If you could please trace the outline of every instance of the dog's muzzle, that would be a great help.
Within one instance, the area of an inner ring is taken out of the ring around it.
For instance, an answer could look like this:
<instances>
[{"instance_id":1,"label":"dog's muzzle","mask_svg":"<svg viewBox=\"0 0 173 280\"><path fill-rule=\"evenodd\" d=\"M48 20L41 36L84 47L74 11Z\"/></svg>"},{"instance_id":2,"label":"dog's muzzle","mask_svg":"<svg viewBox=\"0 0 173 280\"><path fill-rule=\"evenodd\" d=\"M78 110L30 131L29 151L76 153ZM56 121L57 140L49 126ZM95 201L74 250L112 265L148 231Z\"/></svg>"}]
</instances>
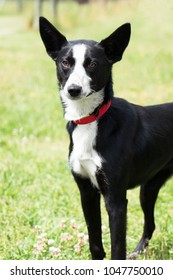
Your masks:
<instances>
[{"instance_id":1,"label":"dog's muzzle","mask_svg":"<svg viewBox=\"0 0 173 280\"><path fill-rule=\"evenodd\" d=\"M67 88L68 98L74 100L80 99L84 97L88 97L94 93L96 91L92 90L87 94L83 92L82 87L74 84L71 85Z\"/></svg>"},{"instance_id":2,"label":"dog's muzzle","mask_svg":"<svg viewBox=\"0 0 173 280\"><path fill-rule=\"evenodd\" d=\"M94 93L96 91L92 90L91 91L90 93L85 96L88 97Z\"/></svg>"}]
</instances>

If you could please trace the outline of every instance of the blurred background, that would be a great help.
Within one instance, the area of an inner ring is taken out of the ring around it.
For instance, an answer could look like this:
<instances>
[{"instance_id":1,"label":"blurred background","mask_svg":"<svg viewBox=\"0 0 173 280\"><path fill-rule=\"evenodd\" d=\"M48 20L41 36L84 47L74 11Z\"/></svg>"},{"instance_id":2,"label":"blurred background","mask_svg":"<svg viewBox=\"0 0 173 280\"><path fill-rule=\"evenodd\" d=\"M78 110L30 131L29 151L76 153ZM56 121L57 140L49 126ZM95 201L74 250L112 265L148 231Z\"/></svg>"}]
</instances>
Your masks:
<instances>
[{"instance_id":1,"label":"blurred background","mask_svg":"<svg viewBox=\"0 0 173 280\"><path fill-rule=\"evenodd\" d=\"M88 245L85 245L78 254L74 249L76 237L69 243L62 244L60 238L62 231L66 230L72 235L70 224L71 219L77 219L81 231L87 232L81 211L79 193L70 173L67 160L68 154L68 136L65 129L66 124L60 102L54 64L46 53L38 31L38 19L41 14L49 19L69 40L78 39L91 39L100 41L114 31L117 27L126 22L130 22L132 27L132 35L129 45L124 54L122 61L114 66L113 75L115 94L132 102L144 105L154 104L173 101L173 0L75 0L0 0L0 241L0 259L49 259L58 257L50 252L48 246L34 251L37 235L44 232L50 239L54 239L57 245L60 244L61 252L58 258L73 259L89 259ZM173 191L170 180L162 190L157 204L156 215L157 228L148 253L140 258L157 259L173 259L173 206L172 201ZM128 253L133 250L142 233L143 219L138 197L138 189L129 192L128 237ZM109 257L109 235L108 230L104 236L106 249ZM66 218L68 227L58 227L62 218ZM107 226L107 216L105 212L103 202L103 223Z\"/></svg>"}]
</instances>

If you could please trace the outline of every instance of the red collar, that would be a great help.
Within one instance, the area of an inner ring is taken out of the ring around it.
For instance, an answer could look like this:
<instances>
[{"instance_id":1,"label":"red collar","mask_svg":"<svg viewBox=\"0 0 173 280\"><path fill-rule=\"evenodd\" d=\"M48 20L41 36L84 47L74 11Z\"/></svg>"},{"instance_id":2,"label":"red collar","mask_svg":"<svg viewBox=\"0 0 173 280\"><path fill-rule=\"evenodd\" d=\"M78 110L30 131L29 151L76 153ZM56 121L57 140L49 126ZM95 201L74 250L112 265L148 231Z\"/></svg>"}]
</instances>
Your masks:
<instances>
[{"instance_id":1,"label":"red collar","mask_svg":"<svg viewBox=\"0 0 173 280\"><path fill-rule=\"evenodd\" d=\"M109 108L111 105L111 101L109 100L106 104L102 105L99 110L97 115L93 114L90 115L86 117L82 118L78 120L74 120L73 123L81 125L84 124L88 124L97 120L103 116Z\"/></svg>"}]
</instances>

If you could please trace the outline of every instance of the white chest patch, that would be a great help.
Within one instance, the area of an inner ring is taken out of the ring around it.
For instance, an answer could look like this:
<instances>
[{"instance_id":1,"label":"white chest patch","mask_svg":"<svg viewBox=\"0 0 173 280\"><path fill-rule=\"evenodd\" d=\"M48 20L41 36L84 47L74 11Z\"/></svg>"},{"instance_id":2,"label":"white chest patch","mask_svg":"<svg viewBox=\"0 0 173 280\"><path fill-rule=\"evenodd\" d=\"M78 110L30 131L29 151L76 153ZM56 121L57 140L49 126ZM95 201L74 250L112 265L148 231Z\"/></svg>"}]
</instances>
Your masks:
<instances>
[{"instance_id":1,"label":"white chest patch","mask_svg":"<svg viewBox=\"0 0 173 280\"><path fill-rule=\"evenodd\" d=\"M96 174L97 170L101 168L102 164L102 160L101 158L94 148L97 132L97 122L94 122L89 124L83 125L78 125L75 129L72 135L73 143L73 149L69 159L71 168L74 172L85 178L89 178L95 187L99 188L98 183L96 178Z\"/></svg>"}]
</instances>

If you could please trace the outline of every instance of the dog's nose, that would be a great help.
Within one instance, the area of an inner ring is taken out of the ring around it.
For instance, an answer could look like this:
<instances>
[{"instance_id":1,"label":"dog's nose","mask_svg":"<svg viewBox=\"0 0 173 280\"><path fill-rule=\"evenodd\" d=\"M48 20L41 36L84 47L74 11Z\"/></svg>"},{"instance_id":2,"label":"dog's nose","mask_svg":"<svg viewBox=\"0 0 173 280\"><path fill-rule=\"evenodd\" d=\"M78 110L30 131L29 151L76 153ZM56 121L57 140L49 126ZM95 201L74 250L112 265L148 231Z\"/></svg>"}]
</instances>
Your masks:
<instances>
[{"instance_id":1,"label":"dog's nose","mask_svg":"<svg viewBox=\"0 0 173 280\"><path fill-rule=\"evenodd\" d=\"M68 92L69 93L71 97L76 97L80 95L82 90L82 87L81 87L77 85L73 84L67 88Z\"/></svg>"}]
</instances>

